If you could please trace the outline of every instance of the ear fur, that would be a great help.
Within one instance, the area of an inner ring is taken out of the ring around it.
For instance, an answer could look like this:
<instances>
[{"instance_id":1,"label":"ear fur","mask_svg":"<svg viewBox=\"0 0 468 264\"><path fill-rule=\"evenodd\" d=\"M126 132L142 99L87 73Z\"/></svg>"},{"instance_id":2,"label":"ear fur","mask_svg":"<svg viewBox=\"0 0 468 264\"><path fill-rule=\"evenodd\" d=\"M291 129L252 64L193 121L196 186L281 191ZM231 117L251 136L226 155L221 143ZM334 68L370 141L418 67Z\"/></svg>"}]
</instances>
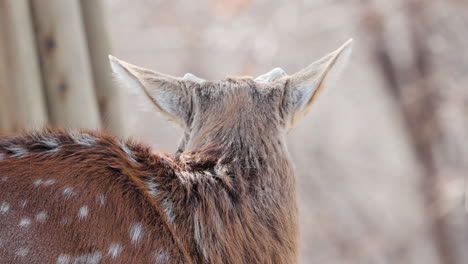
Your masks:
<instances>
[{"instance_id":1,"label":"ear fur","mask_svg":"<svg viewBox=\"0 0 468 264\"><path fill-rule=\"evenodd\" d=\"M143 91L146 96L156 107L159 111L178 123L183 126L188 118L190 103L190 93L185 88L184 80L178 78L139 67L118 59L113 56L109 55L111 67L118 80L125 86L133 90Z\"/></svg>"},{"instance_id":2,"label":"ear fur","mask_svg":"<svg viewBox=\"0 0 468 264\"><path fill-rule=\"evenodd\" d=\"M291 104L292 102L294 112L293 117L293 123L300 119L310 111L312 103L316 98L319 93L324 87L329 85L341 72L346 65L352 50L352 38L334 52L330 53L321 59L311 64L307 67L288 77L289 85L291 88Z\"/></svg>"}]
</instances>

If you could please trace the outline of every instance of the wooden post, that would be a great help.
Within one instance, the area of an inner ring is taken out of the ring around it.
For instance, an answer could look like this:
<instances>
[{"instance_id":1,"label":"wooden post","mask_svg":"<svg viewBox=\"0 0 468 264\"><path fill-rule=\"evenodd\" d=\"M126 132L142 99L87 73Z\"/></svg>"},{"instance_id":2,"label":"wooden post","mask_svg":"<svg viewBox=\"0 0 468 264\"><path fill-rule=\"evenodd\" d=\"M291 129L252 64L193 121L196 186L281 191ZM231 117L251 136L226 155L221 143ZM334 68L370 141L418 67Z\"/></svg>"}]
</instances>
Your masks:
<instances>
[{"instance_id":1,"label":"wooden post","mask_svg":"<svg viewBox=\"0 0 468 264\"><path fill-rule=\"evenodd\" d=\"M7 77L7 66L4 58L6 57L5 52L5 44L3 31L4 27L0 25L0 133L11 132L12 128L12 114L10 113L11 107L7 102L10 97L9 91L10 93L9 85ZM0 5L0 10L4 8Z\"/></svg>"},{"instance_id":2,"label":"wooden post","mask_svg":"<svg viewBox=\"0 0 468 264\"><path fill-rule=\"evenodd\" d=\"M119 87L113 80L109 64L108 58L111 48L109 36L107 29L107 22L102 0L81 0L82 13L89 53L97 99L103 127L116 135L125 136L121 111Z\"/></svg>"},{"instance_id":3,"label":"wooden post","mask_svg":"<svg viewBox=\"0 0 468 264\"><path fill-rule=\"evenodd\" d=\"M36 30L36 35L39 51L43 65L43 76L49 104L51 122L56 125L73 128L100 128L100 121L97 103L93 87L93 83L82 18L79 0L31 0Z\"/></svg>"},{"instance_id":4,"label":"wooden post","mask_svg":"<svg viewBox=\"0 0 468 264\"><path fill-rule=\"evenodd\" d=\"M43 126L47 120L47 114L43 92L39 66L31 20L29 3L28 0L0 0L0 113L0 130L3 132L10 132L17 131L21 129L35 129Z\"/></svg>"}]
</instances>

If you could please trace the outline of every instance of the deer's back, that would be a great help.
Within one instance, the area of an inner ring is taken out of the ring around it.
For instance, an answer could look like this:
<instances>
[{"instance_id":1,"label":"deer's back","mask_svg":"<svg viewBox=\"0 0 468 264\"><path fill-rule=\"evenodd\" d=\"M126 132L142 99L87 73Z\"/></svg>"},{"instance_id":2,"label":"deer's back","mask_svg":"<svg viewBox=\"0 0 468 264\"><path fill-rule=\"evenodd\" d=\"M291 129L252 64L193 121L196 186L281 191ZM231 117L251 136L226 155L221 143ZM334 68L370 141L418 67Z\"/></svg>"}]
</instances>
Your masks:
<instances>
[{"instance_id":1,"label":"deer's back","mask_svg":"<svg viewBox=\"0 0 468 264\"><path fill-rule=\"evenodd\" d=\"M144 186L144 178L151 175L142 175L138 167L144 166L145 161L151 154L143 148L136 151L129 145L110 136L87 133L74 134L48 131L41 134L0 139L0 263L185 263L183 250L178 246L171 229L153 197L146 192Z\"/></svg>"}]
</instances>

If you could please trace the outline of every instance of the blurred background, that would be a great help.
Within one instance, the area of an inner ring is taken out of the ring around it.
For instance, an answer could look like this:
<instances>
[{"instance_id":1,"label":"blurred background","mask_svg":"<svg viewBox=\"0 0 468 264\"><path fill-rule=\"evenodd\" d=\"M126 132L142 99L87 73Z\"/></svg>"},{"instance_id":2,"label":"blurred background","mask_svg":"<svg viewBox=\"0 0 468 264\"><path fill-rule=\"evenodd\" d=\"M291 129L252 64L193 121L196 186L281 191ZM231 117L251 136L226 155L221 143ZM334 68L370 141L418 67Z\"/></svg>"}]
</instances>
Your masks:
<instances>
[{"instance_id":1,"label":"blurred background","mask_svg":"<svg viewBox=\"0 0 468 264\"><path fill-rule=\"evenodd\" d=\"M176 0L0 0L0 132L8 134L49 124L53 126L104 129L120 136L129 136L151 145L156 149L169 152L175 151L181 131L155 112L141 112L138 100L114 83L107 63L107 54L112 54L126 61L172 75L183 76L187 71L206 79L220 79L230 75L260 75L278 66L291 74L338 47L351 36L355 39L353 55L340 81L322 93L310 114L288 136L289 149L295 164L298 178L301 221L301 263L391 263L468 264L468 215L465 209L465 180L468 170L468 2L464 0L217 0L182 1Z\"/></svg>"}]
</instances>

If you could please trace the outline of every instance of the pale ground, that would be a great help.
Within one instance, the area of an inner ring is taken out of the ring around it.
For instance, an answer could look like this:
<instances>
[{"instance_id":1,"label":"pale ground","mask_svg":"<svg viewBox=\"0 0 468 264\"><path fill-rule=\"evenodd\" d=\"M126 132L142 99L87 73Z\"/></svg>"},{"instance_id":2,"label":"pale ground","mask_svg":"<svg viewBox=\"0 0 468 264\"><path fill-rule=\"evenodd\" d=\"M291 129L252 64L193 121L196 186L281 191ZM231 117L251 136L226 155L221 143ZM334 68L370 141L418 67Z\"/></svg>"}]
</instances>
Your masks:
<instances>
[{"instance_id":1,"label":"pale ground","mask_svg":"<svg viewBox=\"0 0 468 264\"><path fill-rule=\"evenodd\" d=\"M207 79L218 79L230 75L259 75L279 65L289 73L296 71L336 48L350 37L355 38L355 49L349 64L340 81L321 95L313 110L289 135L289 150L296 166L300 201L301 225L301 263L438 263L424 214L420 192L421 175L402 123L400 113L387 91L370 55L368 36L362 25L362 5L360 1L327 1L323 0L283 1L252 1L248 0L226 1L182 1L178 0L152 1L106 0L109 8L109 19L115 55L132 63L177 76L190 72ZM179 130L154 113L137 111L136 99L125 93L125 101L131 101L127 108L129 134L151 144L158 150L174 152L180 134ZM443 104L441 113L448 126L455 126L448 138L455 138L459 148L448 148L444 153L466 161L467 148L466 135L468 121L460 109L467 101L456 103ZM441 187L447 194L447 214L462 210L463 175L466 170L448 169L442 171L451 175ZM402 22L400 12L388 1L377 1L390 17L389 30L393 34L397 53L405 54L405 46L400 41L405 38L398 28ZM466 227L458 233L459 258L466 260L468 235ZM454 58L465 67L458 75L460 79L451 79L453 86L464 84L466 89L466 60ZM466 215L455 214L455 221L464 228L467 219ZM435 44L443 54L446 43L442 37Z\"/></svg>"}]
</instances>

